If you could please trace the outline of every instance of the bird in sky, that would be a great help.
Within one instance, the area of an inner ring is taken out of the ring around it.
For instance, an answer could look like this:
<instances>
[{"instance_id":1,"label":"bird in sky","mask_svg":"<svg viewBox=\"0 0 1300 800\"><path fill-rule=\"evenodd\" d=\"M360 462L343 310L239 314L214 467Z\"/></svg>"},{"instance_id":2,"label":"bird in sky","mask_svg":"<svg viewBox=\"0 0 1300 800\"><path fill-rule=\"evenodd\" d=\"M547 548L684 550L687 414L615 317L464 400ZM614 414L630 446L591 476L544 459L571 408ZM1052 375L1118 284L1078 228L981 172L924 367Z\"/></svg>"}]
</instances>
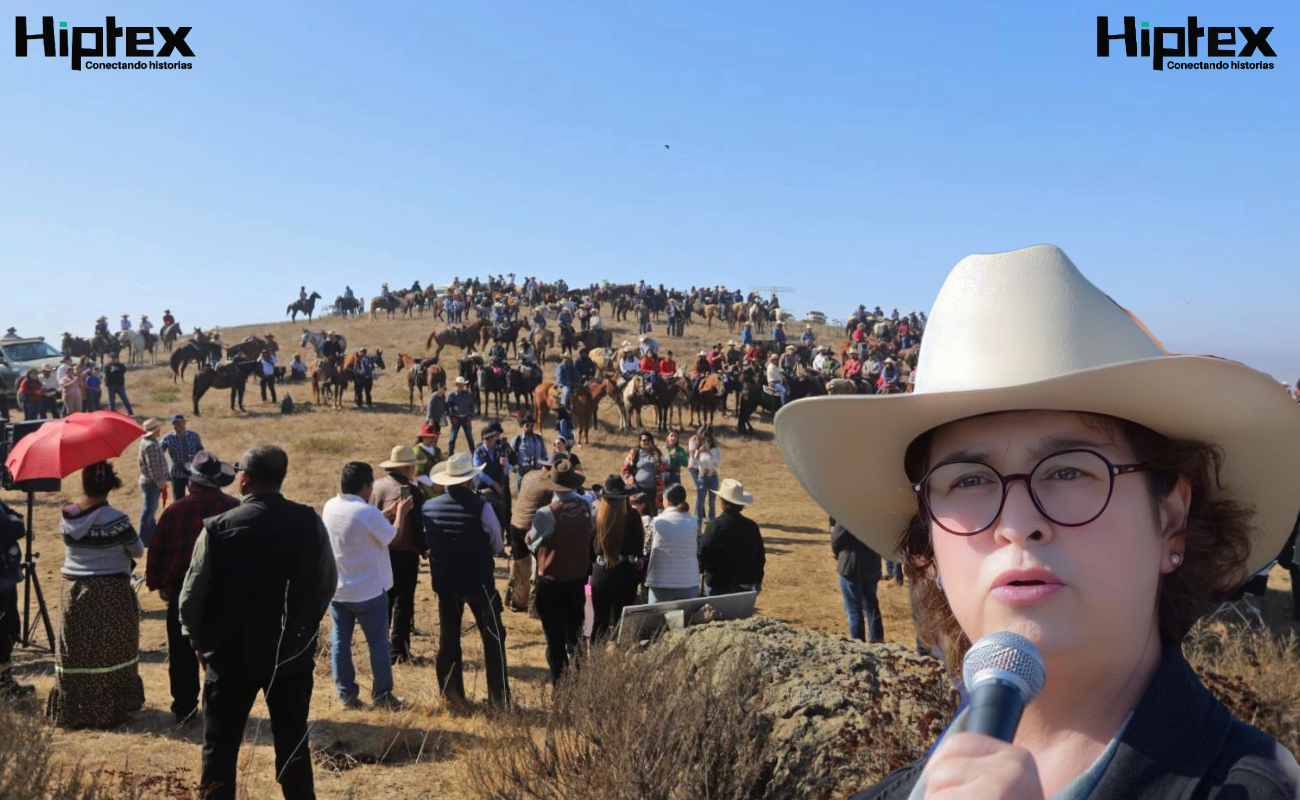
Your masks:
<instances>
[{"instance_id":1,"label":"bird in sky","mask_svg":"<svg viewBox=\"0 0 1300 800\"><path fill-rule=\"evenodd\" d=\"M664 145L665 149L670 149L669 145L666 144Z\"/></svg>"}]
</instances>

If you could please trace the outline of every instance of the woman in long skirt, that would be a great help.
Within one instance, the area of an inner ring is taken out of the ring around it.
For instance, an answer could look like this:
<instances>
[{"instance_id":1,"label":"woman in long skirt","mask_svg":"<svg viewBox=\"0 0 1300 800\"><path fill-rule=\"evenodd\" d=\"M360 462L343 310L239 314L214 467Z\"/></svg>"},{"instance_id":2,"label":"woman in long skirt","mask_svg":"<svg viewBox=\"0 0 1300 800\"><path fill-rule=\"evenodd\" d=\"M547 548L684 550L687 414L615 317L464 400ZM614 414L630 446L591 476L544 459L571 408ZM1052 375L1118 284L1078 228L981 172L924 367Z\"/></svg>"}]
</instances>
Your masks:
<instances>
[{"instance_id":1,"label":"woman in long skirt","mask_svg":"<svg viewBox=\"0 0 1300 800\"><path fill-rule=\"evenodd\" d=\"M138 673L139 637L138 607L130 583L133 560L143 557L144 548L128 516L108 504L108 494L122 485L109 462L98 462L82 470L83 497L63 508L61 526L66 553L62 569L61 616L56 659L56 685L48 697L47 714L59 726L105 728L116 726L144 704L143 685Z\"/></svg>"}]
</instances>

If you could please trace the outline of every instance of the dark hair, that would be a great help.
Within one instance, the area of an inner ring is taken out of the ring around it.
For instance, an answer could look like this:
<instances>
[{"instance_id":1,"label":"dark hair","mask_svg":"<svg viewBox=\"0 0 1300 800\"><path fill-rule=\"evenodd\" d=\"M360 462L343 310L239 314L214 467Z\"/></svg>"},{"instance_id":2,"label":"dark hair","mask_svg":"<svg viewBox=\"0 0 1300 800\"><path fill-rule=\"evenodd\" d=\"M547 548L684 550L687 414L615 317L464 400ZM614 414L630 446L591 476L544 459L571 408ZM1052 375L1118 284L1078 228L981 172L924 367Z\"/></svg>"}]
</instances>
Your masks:
<instances>
[{"instance_id":1,"label":"dark hair","mask_svg":"<svg viewBox=\"0 0 1300 800\"><path fill-rule=\"evenodd\" d=\"M1240 586L1250 549L1253 509L1243 503L1212 496L1219 488L1224 455L1220 447L1200 440L1169 438L1140 424L1111 416L1079 412L1079 417L1087 427L1110 437L1112 442L1129 444L1137 461L1146 465L1146 483L1153 503L1169 495L1181 477L1187 481L1192 492L1184 528L1184 558L1179 568L1160 577L1156 603L1160 636L1164 642L1180 642L1196 622ZM971 644L952 613L942 589L933 581L934 557L929 516L921 506L897 541L912 580L911 591L921 642L940 645L951 674L960 674L962 661ZM914 440L905 452L904 465L909 481L918 482L928 468L933 429Z\"/></svg>"},{"instance_id":2,"label":"dark hair","mask_svg":"<svg viewBox=\"0 0 1300 800\"><path fill-rule=\"evenodd\" d=\"M83 468L81 476L83 491L86 497L94 497L105 496L114 490L120 488L122 484L112 465L106 461L99 461Z\"/></svg>"},{"instance_id":3,"label":"dark hair","mask_svg":"<svg viewBox=\"0 0 1300 800\"><path fill-rule=\"evenodd\" d=\"M240 462L240 467L248 476L252 482L262 487L278 489L287 475L288 467L288 456L284 450L274 444L262 444L247 450Z\"/></svg>"},{"instance_id":4,"label":"dark hair","mask_svg":"<svg viewBox=\"0 0 1300 800\"><path fill-rule=\"evenodd\" d=\"M681 484L674 484L665 491L665 499L667 503L673 506L678 506L686 504L686 488Z\"/></svg>"},{"instance_id":5,"label":"dark hair","mask_svg":"<svg viewBox=\"0 0 1300 800\"><path fill-rule=\"evenodd\" d=\"M648 430L642 430L638 436L638 441L643 438L649 438L653 443L654 439L653 434Z\"/></svg>"},{"instance_id":6,"label":"dark hair","mask_svg":"<svg viewBox=\"0 0 1300 800\"><path fill-rule=\"evenodd\" d=\"M374 482L374 472L372 467L365 462L353 461L344 465L340 479L341 490L344 494L359 495L364 487Z\"/></svg>"}]
</instances>

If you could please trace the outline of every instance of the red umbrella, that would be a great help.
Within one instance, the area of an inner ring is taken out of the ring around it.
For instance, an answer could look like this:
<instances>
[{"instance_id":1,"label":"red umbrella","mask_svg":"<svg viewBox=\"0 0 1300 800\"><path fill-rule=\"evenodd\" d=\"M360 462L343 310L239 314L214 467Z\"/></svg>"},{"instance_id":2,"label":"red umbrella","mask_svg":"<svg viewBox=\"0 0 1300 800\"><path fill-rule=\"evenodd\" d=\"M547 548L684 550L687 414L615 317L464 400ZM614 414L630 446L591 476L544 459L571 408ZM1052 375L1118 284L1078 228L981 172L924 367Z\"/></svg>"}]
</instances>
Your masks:
<instances>
[{"instance_id":1,"label":"red umbrella","mask_svg":"<svg viewBox=\"0 0 1300 800\"><path fill-rule=\"evenodd\" d=\"M35 432L23 438L13 449L5 462L15 481L49 478L61 479L90 464L119 456L126 447L144 434L144 429L131 417L112 411L98 411L89 413L76 413L46 423Z\"/></svg>"}]
</instances>

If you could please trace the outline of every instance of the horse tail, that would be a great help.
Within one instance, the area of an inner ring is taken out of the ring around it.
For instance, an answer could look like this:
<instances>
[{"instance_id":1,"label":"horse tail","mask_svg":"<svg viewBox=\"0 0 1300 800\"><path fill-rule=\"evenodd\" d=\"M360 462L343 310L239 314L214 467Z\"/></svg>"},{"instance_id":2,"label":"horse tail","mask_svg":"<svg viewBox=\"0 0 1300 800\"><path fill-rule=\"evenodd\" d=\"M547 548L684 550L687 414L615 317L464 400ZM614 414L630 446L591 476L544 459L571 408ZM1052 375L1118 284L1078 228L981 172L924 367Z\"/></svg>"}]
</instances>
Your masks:
<instances>
[{"instance_id":1,"label":"horse tail","mask_svg":"<svg viewBox=\"0 0 1300 800\"><path fill-rule=\"evenodd\" d=\"M432 346L436 337L436 330L431 332L426 342L426 351L432 349Z\"/></svg>"}]
</instances>

